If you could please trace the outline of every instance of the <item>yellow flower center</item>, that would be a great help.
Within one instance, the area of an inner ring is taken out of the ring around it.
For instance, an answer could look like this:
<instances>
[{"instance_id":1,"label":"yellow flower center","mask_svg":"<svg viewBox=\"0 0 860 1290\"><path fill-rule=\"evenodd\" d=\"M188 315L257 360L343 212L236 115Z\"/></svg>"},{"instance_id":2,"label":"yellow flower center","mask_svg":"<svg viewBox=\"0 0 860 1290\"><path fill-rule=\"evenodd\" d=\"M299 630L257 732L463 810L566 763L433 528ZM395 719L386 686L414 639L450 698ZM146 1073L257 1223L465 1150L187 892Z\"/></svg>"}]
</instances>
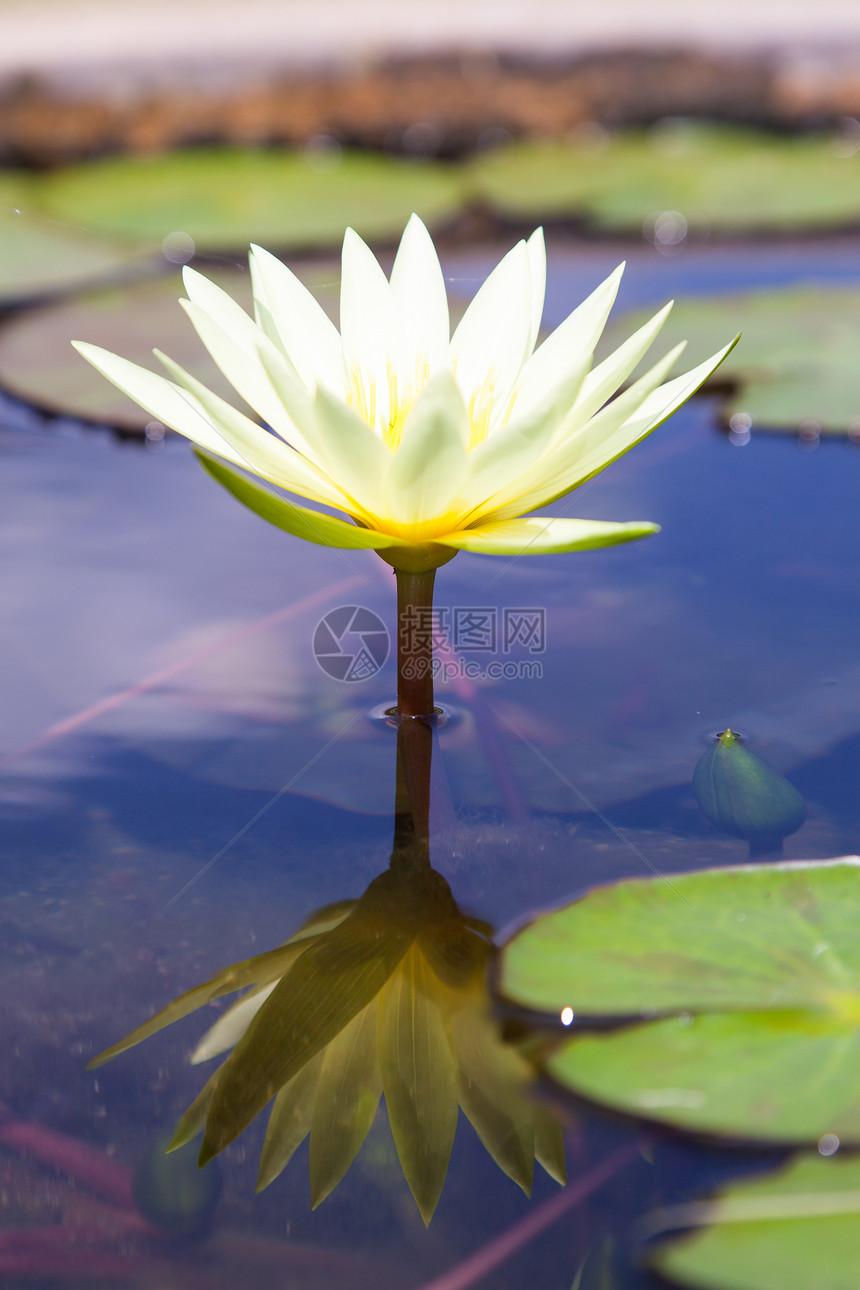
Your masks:
<instances>
[{"instance_id":1,"label":"yellow flower center","mask_svg":"<svg viewBox=\"0 0 860 1290\"><path fill-rule=\"evenodd\" d=\"M346 401L355 413L381 435L382 439L390 449L395 450L400 442L405 419L430 377L430 366L426 357L416 355L412 377L410 381L398 382L398 374L391 362L386 365L388 400L387 418L378 398L377 382L373 378L368 379L360 367L356 365L350 368L347 375Z\"/></svg>"},{"instance_id":2,"label":"yellow flower center","mask_svg":"<svg viewBox=\"0 0 860 1290\"><path fill-rule=\"evenodd\" d=\"M346 402L355 413L378 433L386 445L393 451L399 447L406 418L430 378L430 364L426 357L420 354L415 356L413 372L405 381L391 362L386 364L387 403L379 398L378 382L357 364L350 367L347 374ZM497 395L495 371L491 370L483 384L472 393L468 404L469 434L468 449L472 449L486 439L493 419ZM501 424L505 423L510 417L516 394L509 400Z\"/></svg>"},{"instance_id":3,"label":"yellow flower center","mask_svg":"<svg viewBox=\"0 0 860 1290\"><path fill-rule=\"evenodd\" d=\"M471 449L485 440L489 431L489 427L494 408L495 396L495 373L491 371L483 386L473 392L469 402L468 411L470 427L470 434L468 448Z\"/></svg>"}]
</instances>

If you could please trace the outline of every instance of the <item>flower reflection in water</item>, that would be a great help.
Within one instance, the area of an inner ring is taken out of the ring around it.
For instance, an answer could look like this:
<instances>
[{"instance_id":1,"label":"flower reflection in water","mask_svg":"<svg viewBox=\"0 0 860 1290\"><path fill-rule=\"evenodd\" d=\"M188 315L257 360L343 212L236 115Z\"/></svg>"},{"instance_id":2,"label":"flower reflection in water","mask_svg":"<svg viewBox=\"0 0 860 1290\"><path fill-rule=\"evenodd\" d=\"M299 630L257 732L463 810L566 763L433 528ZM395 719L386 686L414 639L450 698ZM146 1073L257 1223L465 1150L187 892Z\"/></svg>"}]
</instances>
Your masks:
<instances>
[{"instance_id":1,"label":"flower reflection in water","mask_svg":"<svg viewBox=\"0 0 860 1290\"><path fill-rule=\"evenodd\" d=\"M229 967L184 995L93 1061L96 1066L213 1000L244 988L245 993L202 1038L191 1060L203 1062L232 1049L179 1122L171 1147L179 1147L203 1130L202 1165L223 1149L274 1099L260 1162L259 1188L273 1182L308 1135L312 1204L321 1202L344 1176L368 1133L383 1095L398 1156L422 1216L429 1223L443 1188L461 1107L499 1167L530 1194L535 1158L559 1183L566 1180L561 1127L552 1113L529 1096L530 1065L522 1051L502 1040L490 1013L484 980L494 950L490 926L459 911L446 880L430 866L427 826L432 729L424 720L403 720L398 731L398 788L392 861L358 899L319 909L282 947Z\"/></svg>"}]
</instances>

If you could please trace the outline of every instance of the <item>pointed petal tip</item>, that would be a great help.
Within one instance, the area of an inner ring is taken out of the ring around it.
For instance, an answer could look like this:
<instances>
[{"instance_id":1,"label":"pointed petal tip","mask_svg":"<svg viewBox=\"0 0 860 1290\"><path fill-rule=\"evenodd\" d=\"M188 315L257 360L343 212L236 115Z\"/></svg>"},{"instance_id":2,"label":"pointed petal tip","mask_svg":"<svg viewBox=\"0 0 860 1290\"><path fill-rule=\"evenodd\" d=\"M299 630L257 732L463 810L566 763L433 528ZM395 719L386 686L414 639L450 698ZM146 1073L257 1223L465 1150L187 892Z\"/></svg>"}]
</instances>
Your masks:
<instances>
[{"instance_id":1,"label":"pointed petal tip","mask_svg":"<svg viewBox=\"0 0 860 1290\"><path fill-rule=\"evenodd\" d=\"M672 349L668 351L665 360L668 366L674 364L687 347L688 341L685 339L677 343Z\"/></svg>"},{"instance_id":2,"label":"pointed petal tip","mask_svg":"<svg viewBox=\"0 0 860 1290\"><path fill-rule=\"evenodd\" d=\"M198 280L208 281L202 273L186 264L182 269L181 274L183 282L190 293L190 291Z\"/></svg>"},{"instance_id":3,"label":"pointed petal tip","mask_svg":"<svg viewBox=\"0 0 860 1290\"><path fill-rule=\"evenodd\" d=\"M430 1204L422 1203L416 1199L416 1203L418 1207L421 1218L426 1228L429 1228L431 1222L438 1204L438 1199Z\"/></svg>"},{"instance_id":4,"label":"pointed petal tip","mask_svg":"<svg viewBox=\"0 0 860 1290\"><path fill-rule=\"evenodd\" d=\"M654 339L665 322L673 307L675 302L673 299L668 301L641 326L637 330L630 339L645 334L648 329L654 328L654 336L648 345L652 344Z\"/></svg>"},{"instance_id":5,"label":"pointed petal tip","mask_svg":"<svg viewBox=\"0 0 860 1290\"><path fill-rule=\"evenodd\" d=\"M345 251L348 246L353 247L358 245L365 248L367 245L362 237L356 231L352 226L347 226L344 231L342 246Z\"/></svg>"},{"instance_id":6,"label":"pointed petal tip","mask_svg":"<svg viewBox=\"0 0 860 1290\"><path fill-rule=\"evenodd\" d=\"M431 257L438 264L438 254L432 237L425 223L417 213L413 212L408 218L401 236L395 261L395 266L398 258L407 253L407 249L412 244L417 243L421 248L419 254Z\"/></svg>"},{"instance_id":7,"label":"pointed petal tip","mask_svg":"<svg viewBox=\"0 0 860 1290\"><path fill-rule=\"evenodd\" d=\"M595 291L598 292L602 289L613 290L616 294L627 264L626 260L620 262L612 271L609 275L601 281Z\"/></svg>"},{"instance_id":8,"label":"pointed petal tip","mask_svg":"<svg viewBox=\"0 0 860 1290\"><path fill-rule=\"evenodd\" d=\"M213 1159L218 1152L208 1140L205 1136L198 1157L198 1167L202 1169Z\"/></svg>"},{"instance_id":9,"label":"pointed petal tip","mask_svg":"<svg viewBox=\"0 0 860 1290\"><path fill-rule=\"evenodd\" d=\"M111 358L119 357L112 352L90 342L73 340L69 342L79 355L92 364L97 365L104 357Z\"/></svg>"},{"instance_id":10,"label":"pointed petal tip","mask_svg":"<svg viewBox=\"0 0 860 1290\"><path fill-rule=\"evenodd\" d=\"M196 1134L191 1137L186 1136L183 1130L182 1122L180 1122L165 1150L165 1154L170 1154L188 1144Z\"/></svg>"},{"instance_id":11,"label":"pointed petal tip","mask_svg":"<svg viewBox=\"0 0 860 1290\"><path fill-rule=\"evenodd\" d=\"M276 254L260 244L253 242L249 244L248 259L251 269L255 263L262 267L268 267L269 265L280 266L284 266L284 261Z\"/></svg>"}]
</instances>

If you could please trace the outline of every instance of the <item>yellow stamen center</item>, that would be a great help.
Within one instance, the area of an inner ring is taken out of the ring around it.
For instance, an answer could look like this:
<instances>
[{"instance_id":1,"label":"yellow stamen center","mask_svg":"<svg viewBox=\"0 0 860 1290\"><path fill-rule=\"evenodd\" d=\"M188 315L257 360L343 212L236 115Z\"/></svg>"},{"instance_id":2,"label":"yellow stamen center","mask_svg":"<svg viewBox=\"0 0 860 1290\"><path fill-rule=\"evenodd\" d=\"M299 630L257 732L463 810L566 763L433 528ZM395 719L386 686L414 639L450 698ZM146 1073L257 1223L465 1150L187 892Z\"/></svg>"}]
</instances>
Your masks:
<instances>
[{"instance_id":1,"label":"yellow stamen center","mask_svg":"<svg viewBox=\"0 0 860 1290\"><path fill-rule=\"evenodd\" d=\"M404 381L391 362L386 364L387 404L379 398L376 380L368 376L357 364L348 370L346 400L353 411L379 434L385 444L394 452L401 442L405 420L430 378L430 363L424 355L416 355L411 379ZM487 438L496 410L497 394L495 372L491 370L482 386L475 390L469 399L468 414L470 428L468 450L474 448ZM510 417L515 400L515 391L509 400L500 424L505 424Z\"/></svg>"}]
</instances>

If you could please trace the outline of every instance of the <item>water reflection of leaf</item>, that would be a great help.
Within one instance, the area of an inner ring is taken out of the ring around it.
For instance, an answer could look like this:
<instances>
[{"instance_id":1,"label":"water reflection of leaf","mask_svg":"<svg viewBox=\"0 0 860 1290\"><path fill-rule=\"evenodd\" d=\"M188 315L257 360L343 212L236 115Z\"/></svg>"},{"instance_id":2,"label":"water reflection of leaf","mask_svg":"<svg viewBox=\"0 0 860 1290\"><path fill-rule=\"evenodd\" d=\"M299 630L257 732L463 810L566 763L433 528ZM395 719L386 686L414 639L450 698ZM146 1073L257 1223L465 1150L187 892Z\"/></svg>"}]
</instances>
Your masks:
<instances>
[{"instance_id":1,"label":"water reflection of leaf","mask_svg":"<svg viewBox=\"0 0 860 1290\"><path fill-rule=\"evenodd\" d=\"M373 881L361 898L322 909L281 948L227 968L210 981L185 994L95 1060L97 1065L218 997L245 988L245 994L203 1035L192 1060L206 1061L232 1048L180 1121L171 1147L181 1146L203 1130L202 1164L223 1149L274 1099L260 1162L259 1187L266 1187L283 1170L302 1141L309 1136L312 1204L318 1205L342 1179L369 1132L383 1094L399 1159L422 1216L429 1223L445 1180L461 1107L498 1166L529 1194L535 1158L561 1183L565 1178L563 1142L558 1121L528 1097L529 1063L520 1051L501 1040L489 1012L484 987L485 968L494 951L488 926L459 912L446 881L426 864L397 863Z\"/></svg>"}]
</instances>

